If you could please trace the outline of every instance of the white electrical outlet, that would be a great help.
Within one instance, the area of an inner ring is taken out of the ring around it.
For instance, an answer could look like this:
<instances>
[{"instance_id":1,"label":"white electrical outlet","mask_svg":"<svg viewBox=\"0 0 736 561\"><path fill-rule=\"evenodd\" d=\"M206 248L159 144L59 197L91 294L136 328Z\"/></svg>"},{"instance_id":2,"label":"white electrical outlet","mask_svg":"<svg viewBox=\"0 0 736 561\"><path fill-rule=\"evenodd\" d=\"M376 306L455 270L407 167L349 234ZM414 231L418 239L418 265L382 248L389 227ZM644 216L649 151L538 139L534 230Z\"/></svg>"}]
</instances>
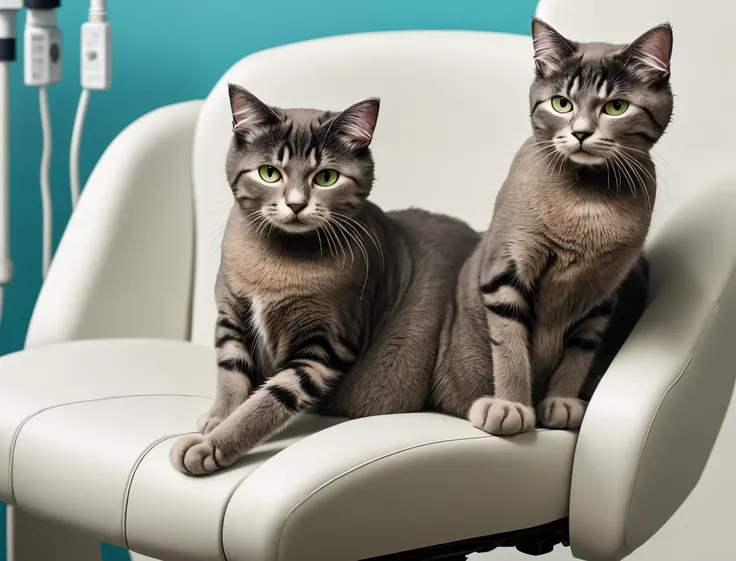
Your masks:
<instances>
[{"instance_id":1,"label":"white electrical outlet","mask_svg":"<svg viewBox=\"0 0 736 561\"><path fill-rule=\"evenodd\" d=\"M110 88L112 75L111 68L112 64L111 55L111 28L109 22L87 22L82 25L81 36L81 84L83 88L93 90L105 90Z\"/></svg>"},{"instance_id":2,"label":"white electrical outlet","mask_svg":"<svg viewBox=\"0 0 736 561\"><path fill-rule=\"evenodd\" d=\"M61 32L56 25L56 18L53 10L28 10L28 18L24 33L24 81L27 86L44 86L60 82L62 77L61 36Z\"/></svg>"}]
</instances>

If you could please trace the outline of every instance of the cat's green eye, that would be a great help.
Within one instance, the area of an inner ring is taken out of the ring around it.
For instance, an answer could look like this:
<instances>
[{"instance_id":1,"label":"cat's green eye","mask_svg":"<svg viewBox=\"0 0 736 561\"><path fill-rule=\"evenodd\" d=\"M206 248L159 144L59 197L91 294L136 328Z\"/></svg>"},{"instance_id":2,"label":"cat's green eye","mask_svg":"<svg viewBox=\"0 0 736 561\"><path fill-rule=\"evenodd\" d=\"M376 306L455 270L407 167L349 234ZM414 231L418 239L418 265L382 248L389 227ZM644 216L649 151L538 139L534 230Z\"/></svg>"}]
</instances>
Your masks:
<instances>
[{"instance_id":1,"label":"cat's green eye","mask_svg":"<svg viewBox=\"0 0 736 561\"><path fill-rule=\"evenodd\" d=\"M573 107L571 101L561 96L554 96L551 101L552 103L552 108L559 113L569 113Z\"/></svg>"},{"instance_id":2,"label":"cat's green eye","mask_svg":"<svg viewBox=\"0 0 736 561\"><path fill-rule=\"evenodd\" d=\"M270 183L274 183L280 180L282 176L281 174L274 166L264 165L259 167L259 175L265 182Z\"/></svg>"},{"instance_id":3,"label":"cat's green eye","mask_svg":"<svg viewBox=\"0 0 736 561\"><path fill-rule=\"evenodd\" d=\"M328 187L334 185L337 181L339 177L339 173L333 169L326 169L318 172L314 178L314 183L319 186L324 187Z\"/></svg>"},{"instance_id":4,"label":"cat's green eye","mask_svg":"<svg viewBox=\"0 0 736 561\"><path fill-rule=\"evenodd\" d=\"M604 112L609 115L614 116L621 115L626 112L629 106L629 102L622 100L615 100L607 103L604 107Z\"/></svg>"}]
</instances>

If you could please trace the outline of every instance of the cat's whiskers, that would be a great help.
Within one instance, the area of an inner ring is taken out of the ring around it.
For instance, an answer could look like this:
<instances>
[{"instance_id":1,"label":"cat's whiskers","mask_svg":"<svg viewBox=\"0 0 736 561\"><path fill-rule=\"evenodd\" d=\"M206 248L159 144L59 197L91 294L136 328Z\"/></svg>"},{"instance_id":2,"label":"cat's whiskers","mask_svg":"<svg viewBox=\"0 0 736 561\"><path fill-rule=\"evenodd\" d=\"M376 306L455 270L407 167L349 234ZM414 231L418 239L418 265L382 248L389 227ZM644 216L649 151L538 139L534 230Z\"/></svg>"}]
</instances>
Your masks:
<instances>
[{"instance_id":1,"label":"cat's whiskers","mask_svg":"<svg viewBox=\"0 0 736 561\"><path fill-rule=\"evenodd\" d=\"M536 142L530 145L532 147L541 145L542 147L535 150L530 154L525 157L518 165L519 169L531 158L547 150L555 151L556 147L554 141L539 141L541 142Z\"/></svg>"},{"instance_id":2,"label":"cat's whiskers","mask_svg":"<svg viewBox=\"0 0 736 561\"><path fill-rule=\"evenodd\" d=\"M335 253L336 253L333 246L332 237L329 231L325 227L324 232L326 237L326 241L328 246L328 253L332 256L336 256ZM319 227L324 227L327 223L327 219L322 218L322 225Z\"/></svg>"},{"instance_id":3,"label":"cat's whiskers","mask_svg":"<svg viewBox=\"0 0 736 561\"><path fill-rule=\"evenodd\" d=\"M347 252L343 244L344 239L351 250L350 252L352 256L352 250L348 241L343 235L341 239L342 232L335 226L337 226L333 221L329 221L328 226L333 232L337 241L338 241L341 251L343 255L343 268L347 263ZM354 263L354 258L352 263L351 261L351 267Z\"/></svg>"},{"instance_id":4,"label":"cat's whiskers","mask_svg":"<svg viewBox=\"0 0 736 561\"><path fill-rule=\"evenodd\" d=\"M564 168L564 165L567 160L567 156L562 152L558 152L558 158L557 156L553 159L552 170L554 174L556 170L557 175L561 175ZM559 170L556 169L559 163Z\"/></svg>"},{"instance_id":5,"label":"cat's whiskers","mask_svg":"<svg viewBox=\"0 0 736 561\"><path fill-rule=\"evenodd\" d=\"M671 167L668 161L652 147L650 150L650 157L654 156L663 164L669 168L671 168Z\"/></svg>"},{"instance_id":6,"label":"cat's whiskers","mask_svg":"<svg viewBox=\"0 0 736 561\"><path fill-rule=\"evenodd\" d=\"M609 161L607 156L608 155L604 156L604 163L606 167L607 177L607 188L609 192L613 193L615 192L611 189L610 180L610 175L611 167L613 167L609 165ZM619 191L617 189L616 194L618 198L620 195Z\"/></svg>"},{"instance_id":7,"label":"cat's whiskers","mask_svg":"<svg viewBox=\"0 0 736 561\"><path fill-rule=\"evenodd\" d=\"M331 225L335 225L334 226L338 233L342 235L350 252L351 258L351 268L355 262L355 257L352 249L352 245L348 239L345 233L344 228L339 222L333 221Z\"/></svg>"},{"instance_id":8,"label":"cat's whiskers","mask_svg":"<svg viewBox=\"0 0 736 561\"><path fill-rule=\"evenodd\" d=\"M360 221L352 217L333 211L332 213L335 217L337 219L341 220L349 226L355 231L359 238L362 237L356 227L357 226L364 231L378 251L381 262L381 268L383 272L385 268L385 257L383 249L377 234L371 231Z\"/></svg>"},{"instance_id":9,"label":"cat's whiskers","mask_svg":"<svg viewBox=\"0 0 736 561\"><path fill-rule=\"evenodd\" d=\"M614 180L616 188L616 193L620 198L620 193L621 181L618 173L617 164L615 160L615 153L612 149L608 149L607 154L612 158L611 165L611 170L614 176Z\"/></svg>"},{"instance_id":10,"label":"cat's whiskers","mask_svg":"<svg viewBox=\"0 0 736 561\"><path fill-rule=\"evenodd\" d=\"M381 264L381 268L382 274L385 270L385 256L383 248L378 235L368 229L366 225L359 220L336 212L336 217L343 220L356 234L359 239L361 237L359 229L366 233L376 249L378 251Z\"/></svg>"},{"instance_id":11,"label":"cat's whiskers","mask_svg":"<svg viewBox=\"0 0 736 561\"><path fill-rule=\"evenodd\" d=\"M316 232L317 234L320 252L320 256L322 257L323 255L322 240L321 242L320 227L316 228Z\"/></svg>"},{"instance_id":12,"label":"cat's whiskers","mask_svg":"<svg viewBox=\"0 0 736 561\"><path fill-rule=\"evenodd\" d=\"M334 231L330 228L329 217L324 220L324 231L329 240L330 246L330 250L334 258L338 260L340 258L337 240L336 241ZM342 266L344 266L344 262L343 260Z\"/></svg>"},{"instance_id":13,"label":"cat's whiskers","mask_svg":"<svg viewBox=\"0 0 736 561\"><path fill-rule=\"evenodd\" d=\"M560 160L559 167L558 175L561 175L563 171L565 164L568 160L569 159L567 155L563 152L560 152L561 156Z\"/></svg>"},{"instance_id":14,"label":"cat's whiskers","mask_svg":"<svg viewBox=\"0 0 736 561\"><path fill-rule=\"evenodd\" d=\"M620 164L622 170L630 181L630 187L635 198L637 195L637 183L641 187L646 200L650 213L652 210L651 198L644 178L638 170L634 167L633 163L640 164L624 153L620 151L616 151L613 158Z\"/></svg>"},{"instance_id":15,"label":"cat's whiskers","mask_svg":"<svg viewBox=\"0 0 736 561\"><path fill-rule=\"evenodd\" d=\"M362 286L360 298L362 300L367 283L369 272L369 259L367 250L359 236L357 236L345 227L345 225L350 223L344 222L340 223L337 219L341 216L333 213L334 220L330 220L330 223L333 224L345 233L349 234L361 251L366 265L366 269L363 286Z\"/></svg>"},{"instance_id":16,"label":"cat's whiskers","mask_svg":"<svg viewBox=\"0 0 736 561\"><path fill-rule=\"evenodd\" d=\"M351 259L351 266L355 265L354 264L354 255L352 249L352 244L348 237L349 236L357 243L354 236L350 235L351 233L346 229L344 225L337 221L332 221L336 229L341 233L350 249L352 261Z\"/></svg>"},{"instance_id":17,"label":"cat's whiskers","mask_svg":"<svg viewBox=\"0 0 736 561\"><path fill-rule=\"evenodd\" d=\"M560 152L556 151L554 155L545 165L545 173L549 175L554 170L554 166L559 158Z\"/></svg>"},{"instance_id":18,"label":"cat's whiskers","mask_svg":"<svg viewBox=\"0 0 736 561\"><path fill-rule=\"evenodd\" d=\"M656 184L656 180L654 176L642 163L632 156L622 151L621 156L630 161L632 165L634 165L645 174L652 182Z\"/></svg>"},{"instance_id":19,"label":"cat's whiskers","mask_svg":"<svg viewBox=\"0 0 736 561\"><path fill-rule=\"evenodd\" d=\"M625 179L628 184L633 197L636 198L637 196L636 184L632 175L629 171L629 168L626 161L622 158L620 152L614 151L612 154L615 162L620 166L619 168L622 173L625 177Z\"/></svg>"},{"instance_id":20,"label":"cat's whiskers","mask_svg":"<svg viewBox=\"0 0 736 561\"><path fill-rule=\"evenodd\" d=\"M367 264L368 262L368 253L363 242L359 231L350 223L344 220L345 217L336 213L332 213L335 220L333 222L336 226L349 235L355 242L363 254Z\"/></svg>"},{"instance_id":21,"label":"cat's whiskers","mask_svg":"<svg viewBox=\"0 0 736 561\"><path fill-rule=\"evenodd\" d=\"M550 147L546 147L538 151L537 150L537 154L543 150L551 148L551 152L543 155L527 172L522 179L522 181L525 180L528 175L541 163L545 162L548 158L553 157L560 153L557 151L555 146Z\"/></svg>"},{"instance_id":22,"label":"cat's whiskers","mask_svg":"<svg viewBox=\"0 0 736 561\"><path fill-rule=\"evenodd\" d=\"M264 212L261 210L259 213L260 223L257 229L257 233L259 238L264 234L266 230L270 223Z\"/></svg>"},{"instance_id":23,"label":"cat's whiskers","mask_svg":"<svg viewBox=\"0 0 736 561\"><path fill-rule=\"evenodd\" d=\"M245 222L249 225L256 227L256 232L260 227L265 219L264 220L263 214L261 209L258 209L244 216L239 217L241 222ZM223 232L227 225L226 223L223 230Z\"/></svg>"},{"instance_id":24,"label":"cat's whiskers","mask_svg":"<svg viewBox=\"0 0 736 561\"><path fill-rule=\"evenodd\" d=\"M622 145L618 145L618 148L628 152L633 152L649 158L656 165L654 157L663 165L671 169L670 165L654 148L650 148L649 152ZM659 189L665 188L668 186L660 180L659 182L652 177L652 181L656 183ZM650 177L651 177L651 172L645 168L644 168ZM642 163L635 159L636 163L640 165Z\"/></svg>"},{"instance_id":25,"label":"cat's whiskers","mask_svg":"<svg viewBox=\"0 0 736 561\"><path fill-rule=\"evenodd\" d=\"M367 253L367 249L363 243L360 233L354 226L340 217L334 215L335 221L335 225L345 234L349 235L356 243L361 251L364 255L364 259L368 260Z\"/></svg>"},{"instance_id":26,"label":"cat's whiskers","mask_svg":"<svg viewBox=\"0 0 736 561\"><path fill-rule=\"evenodd\" d=\"M532 147L541 145L541 148L538 148L531 153L526 156L519 164L519 169L531 158L544 151L549 149L553 150L555 149L555 145L554 141L542 141L540 142L536 142L529 145Z\"/></svg>"},{"instance_id":27,"label":"cat's whiskers","mask_svg":"<svg viewBox=\"0 0 736 561\"><path fill-rule=\"evenodd\" d=\"M626 166L637 181L637 182L641 187L645 194L646 192L646 185L644 179L639 172L626 157L622 152L621 156Z\"/></svg>"},{"instance_id":28,"label":"cat's whiskers","mask_svg":"<svg viewBox=\"0 0 736 561\"><path fill-rule=\"evenodd\" d=\"M652 184L656 186L656 180L649 170L646 169L643 164L624 152L618 152L622 159L627 165L631 171L638 179L641 187L647 200L650 212L652 211L652 205L648 187L646 183L645 176L640 173L642 171L648 176L652 183Z\"/></svg>"}]
</instances>

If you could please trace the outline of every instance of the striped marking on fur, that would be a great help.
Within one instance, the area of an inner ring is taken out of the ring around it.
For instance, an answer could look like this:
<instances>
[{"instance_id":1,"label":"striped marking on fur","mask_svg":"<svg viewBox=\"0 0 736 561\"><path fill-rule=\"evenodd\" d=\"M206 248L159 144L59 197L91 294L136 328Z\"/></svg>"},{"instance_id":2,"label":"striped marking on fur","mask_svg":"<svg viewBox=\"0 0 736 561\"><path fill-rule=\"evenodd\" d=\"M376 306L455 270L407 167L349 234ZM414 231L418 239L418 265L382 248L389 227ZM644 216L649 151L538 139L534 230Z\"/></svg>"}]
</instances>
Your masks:
<instances>
[{"instance_id":1,"label":"striped marking on fur","mask_svg":"<svg viewBox=\"0 0 736 561\"><path fill-rule=\"evenodd\" d=\"M316 400L330 390L335 380L339 377L340 373L325 366L316 360L312 359L305 359L300 361L292 361L287 368L281 371L278 375L267 382L265 387L270 394L291 412L298 412L314 404Z\"/></svg>"},{"instance_id":2,"label":"striped marking on fur","mask_svg":"<svg viewBox=\"0 0 736 561\"><path fill-rule=\"evenodd\" d=\"M242 328L233 324L228 318L224 316L220 316L218 319L218 326L231 331L242 337L246 337L246 334Z\"/></svg>"},{"instance_id":3,"label":"striped marking on fur","mask_svg":"<svg viewBox=\"0 0 736 561\"><path fill-rule=\"evenodd\" d=\"M298 397L294 392L275 384L271 384L266 386L267 391L291 413L295 413L300 410Z\"/></svg>"},{"instance_id":4,"label":"striped marking on fur","mask_svg":"<svg viewBox=\"0 0 736 561\"><path fill-rule=\"evenodd\" d=\"M220 311L215 332L215 343L218 368L223 372L240 374L246 377L251 388L257 387L260 383L256 365L251 354L253 347L252 336L227 316L224 311Z\"/></svg>"},{"instance_id":5,"label":"striped marking on fur","mask_svg":"<svg viewBox=\"0 0 736 561\"><path fill-rule=\"evenodd\" d=\"M522 283L518 277L517 270L512 261L508 269L492 278L489 282L485 283L480 287L484 304L487 310L502 318L520 323L531 330L534 322L533 304L532 299L533 290Z\"/></svg>"},{"instance_id":6,"label":"striped marking on fur","mask_svg":"<svg viewBox=\"0 0 736 561\"><path fill-rule=\"evenodd\" d=\"M318 362L327 368L331 368L341 372L346 372L353 364L355 360L355 356L345 345L341 345L340 354L331 343L324 335L316 334L298 343L290 354L290 359L299 361L303 359L308 359Z\"/></svg>"},{"instance_id":7,"label":"striped marking on fur","mask_svg":"<svg viewBox=\"0 0 736 561\"><path fill-rule=\"evenodd\" d=\"M217 364L220 369L230 372L237 372L245 375L250 378L254 372L249 361L244 357L233 357L231 358L223 358L218 360Z\"/></svg>"},{"instance_id":8,"label":"striped marking on fur","mask_svg":"<svg viewBox=\"0 0 736 561\"><path fill-rule=\"evenodd\" d=\"M532 319L527 310L520 308L513 304L502 303L500 304L486 304L486 309L498 316L508 320L514 321L523 325L529 330L531 329L533 324Z\"/></svg>"}]
</instances>

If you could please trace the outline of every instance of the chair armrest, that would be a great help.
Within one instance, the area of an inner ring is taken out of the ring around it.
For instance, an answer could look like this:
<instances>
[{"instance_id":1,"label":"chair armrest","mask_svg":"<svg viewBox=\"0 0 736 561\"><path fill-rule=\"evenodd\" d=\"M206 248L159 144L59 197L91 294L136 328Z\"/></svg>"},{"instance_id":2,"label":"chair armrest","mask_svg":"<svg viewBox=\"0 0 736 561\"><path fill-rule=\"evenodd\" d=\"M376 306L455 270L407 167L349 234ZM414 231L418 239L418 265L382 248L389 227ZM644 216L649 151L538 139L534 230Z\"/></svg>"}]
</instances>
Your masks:
<instances>
[{"instance_id":1,"label":"chair armrest","mask_svg":"<svg viewBox=\"0 0 736 561\"><path fill-rule=\"evenodd\" d=\"M26 348L75 339L130 337L151 337L187 339L190 330L191 282L194 255L193 210L191 159L194 131L202 101L192 101L160 108L138 119L119 134L106 150L95 167L66 229L35 307L26 340Z\"/></svg>"},{"instance_id":2,"label":"chair armrest","mask_svg":"<svg viewBox=\"0 0 736 561\"><path fill-rule=\"evenodd\" d=\"M736 182L728 182L698 192L697 197L674 213L656 234L648 252L651 262L651 302L601 381L589 405L576 448L571 492L570 527L572 552L577 558L593 561L619 561L644 543L672 516L698 482L718 434L733 392L735 372L733 361L736 326L736 282L733 275L736 256Z\"/></svg>"}]
</instances>

